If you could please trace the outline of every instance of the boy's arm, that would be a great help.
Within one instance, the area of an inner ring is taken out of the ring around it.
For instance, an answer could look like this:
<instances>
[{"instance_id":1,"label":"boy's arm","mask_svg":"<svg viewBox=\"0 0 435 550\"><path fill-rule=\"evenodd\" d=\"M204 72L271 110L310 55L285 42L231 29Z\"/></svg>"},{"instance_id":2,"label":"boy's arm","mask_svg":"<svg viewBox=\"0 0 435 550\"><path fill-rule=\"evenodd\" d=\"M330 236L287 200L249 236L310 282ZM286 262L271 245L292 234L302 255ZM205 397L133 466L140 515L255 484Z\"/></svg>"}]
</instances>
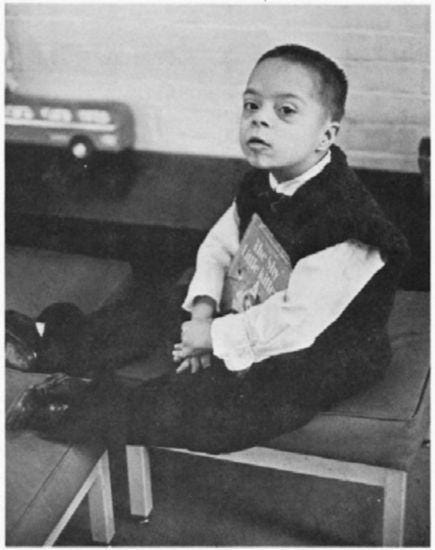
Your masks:
<instances>
[{"instance_id":1,"label":"boy's arm","mask_svg":"<svg viewBox=\"0 0 435 550\"><path fill-rule=\"evenodd\" d=\"M225 274L239 245L238 215L235 203L233 203L211 229L198 250L195 271L182 307L192 313L192 317L212 316L215 310L219 307Z\"/></svg>"},{"instance_id":2,"label":"boy's arm","mask_svg":"<svg viewBox=\"0 0 435 550\"><path fill-rule=\"evenodd\" d=\"M378 250L353 241L347 241L302 259L297 264L291 275L287 290L276 293L262 304L254 306L247 311L239 314L232 314L213 320L211 327L213 353L224 360L228 370L243 370L255 363L274 355L296 351L311 346L319 335L340 316L348 305L373 276L384 264Z\"/></svg>"},{"instance_id":3,"label":"boy's arm","mask_svg":"<svg viewBox=\"0 0 435 550\"><path fill-rule=\"evenodd\" d=\"M191 319L208 319L214 316L214 315L217 310L217 303L214 299L207 295L197 296L193 299L193 303L191 311Z\"/></svg>"},{"instance_id":4,"label":"boy's arm","mask_svg":"<svg viewBox=\"0 0 435 550\"><path fill-rule=\"evenodd\" d=\"M192 320L205 321L210 321L219 306L225 274L239 245L238 216L235 203L233 203L211 229L198 250L195 273L189 286L188 292L182 307L191 313ZM174 345L173 356L174 360L181 363L177 369L177 373L189 370L193 373L210 365L210 350L203 350L197 355L190 356L184 352L184 345L180 343ZM208 334L210 329L208 323Z\"/></svg>"}]
</instances>

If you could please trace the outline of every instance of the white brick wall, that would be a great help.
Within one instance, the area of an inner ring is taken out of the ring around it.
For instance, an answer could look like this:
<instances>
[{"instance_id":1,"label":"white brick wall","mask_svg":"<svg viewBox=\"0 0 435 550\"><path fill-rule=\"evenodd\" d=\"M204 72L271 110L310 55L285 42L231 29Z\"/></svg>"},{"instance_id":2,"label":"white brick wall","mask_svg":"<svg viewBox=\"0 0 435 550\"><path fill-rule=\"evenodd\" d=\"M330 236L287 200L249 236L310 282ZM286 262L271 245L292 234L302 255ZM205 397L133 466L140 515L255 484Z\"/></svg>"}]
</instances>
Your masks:
<instances>
[{"instance_id":1,"label":"white brick wall","mask_svg":"<svg viewBox=\"0 0 435 550\"><path fill-rule=\"evenodd\" d=\"M6 11L6 34L11 44L20 92L72 98L115 99L127 102L134 111L137 128L136 149L240 157L237 133L241 96L247 77L255 61L265 50L282 43L297 42L319 50L332 57L346 70L350 83L347 114L339 140L355 166L408 171L417 171L416 150L420 137L429 134L429 118L430 9L428 5L253 5L48 4L7 4Z\"/></svg>"}]
</instances>

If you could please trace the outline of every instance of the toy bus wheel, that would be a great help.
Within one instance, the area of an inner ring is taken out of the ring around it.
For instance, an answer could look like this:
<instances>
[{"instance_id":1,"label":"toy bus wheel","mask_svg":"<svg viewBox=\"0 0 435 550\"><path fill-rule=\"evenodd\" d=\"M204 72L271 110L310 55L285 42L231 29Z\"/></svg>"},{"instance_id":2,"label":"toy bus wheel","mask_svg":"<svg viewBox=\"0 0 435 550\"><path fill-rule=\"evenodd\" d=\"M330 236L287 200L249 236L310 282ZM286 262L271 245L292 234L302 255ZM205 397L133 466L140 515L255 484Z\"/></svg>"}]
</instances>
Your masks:
<instances>
[{"instance_id":1,"label":"toy bus wheel","mask_svg":"<svg viewBox=\"0 0 435 550\"><path fill-rule=\"evenodd\" d=\"M88 137L84 136L76 136L70 143L70 150L72 155L79 160L83 160L89 158L94 150L94 146L92 142Z\"/></svg>"}]
</instances>

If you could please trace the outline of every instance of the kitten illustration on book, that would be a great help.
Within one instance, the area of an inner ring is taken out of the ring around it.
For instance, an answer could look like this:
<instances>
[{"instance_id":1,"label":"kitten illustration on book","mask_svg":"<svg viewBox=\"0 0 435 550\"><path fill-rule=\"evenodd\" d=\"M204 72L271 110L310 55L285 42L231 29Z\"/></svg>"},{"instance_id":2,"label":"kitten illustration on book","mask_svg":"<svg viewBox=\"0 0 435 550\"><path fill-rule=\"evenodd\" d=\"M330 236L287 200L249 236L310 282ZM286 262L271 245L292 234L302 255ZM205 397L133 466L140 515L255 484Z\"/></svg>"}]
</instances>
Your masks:
<instances>
[{"instance_id":1,"label":"kitten illustration on book","mask_svg":"<svg viewBox=\"0 0 435 550\"><path fill-rule=\"evenodd\" d=\"M259 290L259 281L257 281L252 287L248 288L241 288L235 292L235 295L233 299L232 309L236 311L247 311L251 307L256 304L260 303Z\"/></svg>"}]
</instances>

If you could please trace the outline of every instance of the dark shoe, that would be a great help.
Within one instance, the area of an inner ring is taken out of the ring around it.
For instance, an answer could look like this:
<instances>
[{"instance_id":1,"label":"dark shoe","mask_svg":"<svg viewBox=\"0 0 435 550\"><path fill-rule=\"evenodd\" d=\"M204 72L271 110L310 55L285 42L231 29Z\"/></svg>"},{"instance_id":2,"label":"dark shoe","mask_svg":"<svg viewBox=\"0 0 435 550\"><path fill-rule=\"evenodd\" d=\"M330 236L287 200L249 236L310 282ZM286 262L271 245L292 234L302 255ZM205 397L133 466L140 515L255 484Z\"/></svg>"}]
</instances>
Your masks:
<instances>
[{"instance_id":1,"label":"dark shoe","mask_svg":"<svg viewBox=\"0 0 435 550\"><path fill-rule=\"evenodd\" d=\"M12 430L26 429L49 430L61 425L81 404L90 393L92 389L92 381L84 379L70 377L63 373L57 373L48 377L42 382L31 387L25 391L19 400L7 414L6 427Z\"/></svg>"},{"instance_id":2,"label":"dark shoe","mask_svg":"<svg viewBox=\"0 0 435 550\"><path fill-rule=\"evenodd\" d=\"M85 315L77 306L71 303L63 303L59 302L46 307L35 321L27 316L12 310L6 311L6 363L8 367L27 372L53 373L62 372L75 376L92 377L89 366L83 365L83 356L81 352L85 329ZM36 328L36 322L40 322L46 324L41 338Z\"/></svg>"},{"instance_id":3,"label":"dark shoe","mask_svg":"<svg viewBox=\"0 0 435 550\"><path fill-rule=\"evenodd\" d=\"M16 311L11 310L7 310L5 314L5 351L6 367L13 368L25 372L35 372L38 354L40 350L41 340L34 321L29 317Z\"/></svg>"},{"instance_id":4,"label":"dark shoe","mask_svg":"<svg viewBox=\"0 0 435 550\"><path fill-rule=\"evenodd\" d=\"M31 387L24 393L18 402L7 415L6 424L8 430L35 430L42 438L69 443L81 443L91 441L95 439L120 442L124 440L128 423L130 401L125 389L111 379L105 379L98 382L76 377L71 377L63 373L56 373L45 380L41 383Z\"/></svg>"},{"instance_id":5,"label":"dark shoe","mask_svg":"<svg viewBox=\"0 0 435 550\"><path fill-rule=\"evenodd\" d=\"M83 337L85 322L85 315L75 304L58 302L51 305L44 309L35 321L44 323L45 327L37 360L39 372L46 372L50 373L59 372L63 372L75 376L86 376L86 373L80 370L79 347Z\"/></svg>"}]
</instances>

